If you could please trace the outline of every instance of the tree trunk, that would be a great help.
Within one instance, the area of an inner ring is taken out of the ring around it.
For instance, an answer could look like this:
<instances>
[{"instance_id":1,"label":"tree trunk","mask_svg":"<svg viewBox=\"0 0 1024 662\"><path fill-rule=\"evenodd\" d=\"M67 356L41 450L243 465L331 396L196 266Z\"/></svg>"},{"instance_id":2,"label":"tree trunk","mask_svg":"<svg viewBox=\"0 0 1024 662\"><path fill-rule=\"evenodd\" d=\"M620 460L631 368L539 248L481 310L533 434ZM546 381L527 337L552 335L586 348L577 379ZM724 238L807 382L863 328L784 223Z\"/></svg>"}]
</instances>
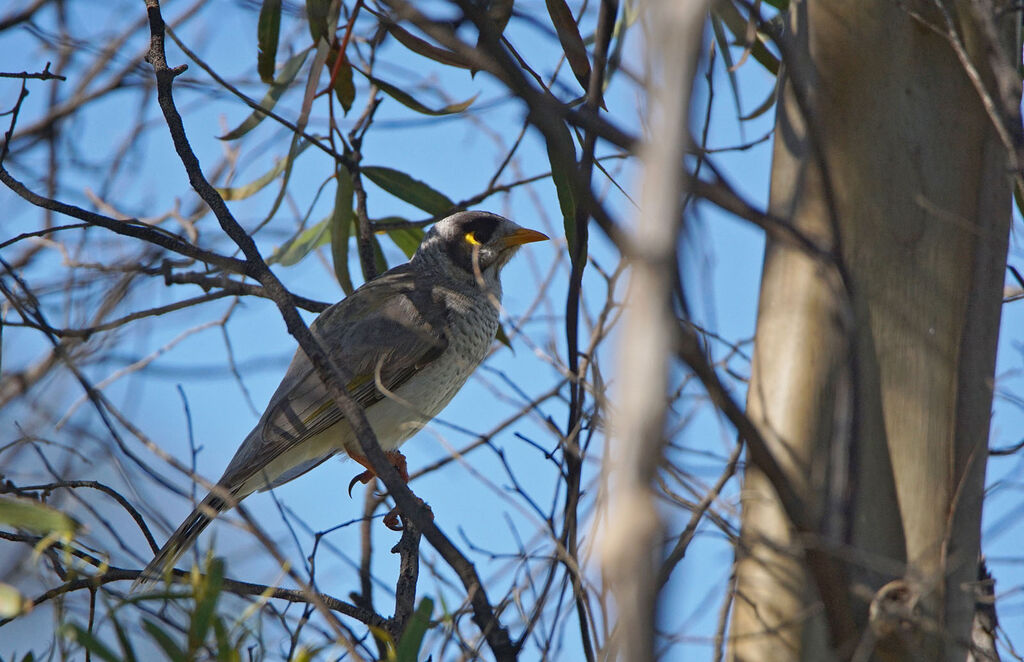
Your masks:
<instances>
[{"instance_id":1,"label":"tree trunk","mask_svg":"<svg viewBox=\"0 0 1024 662\"><path fill-rule=\"evenodd\" d=\"M782 53L787 66L777 112L770 210L836 253L829 264L790 245L770 244L766 250L748 408L820 528L818 537L797 536L764 475L751 465L745 476L741 535L729 659L747 661L847 659L873 651L878 659L966 660L973 611L989 418L1011 204L1007 153L947 34L946 16L931 2L793 0ZM810 546L830 550L850 589L845 596L822 596L808 574L803 553ZM837 642L837 624L826 622L821 600L848 600L860 635ZM989 83L975 27L966 18L955 26L966 51ZM948 9L955 23L959 6Z\"/></svg>"}]
</instances>

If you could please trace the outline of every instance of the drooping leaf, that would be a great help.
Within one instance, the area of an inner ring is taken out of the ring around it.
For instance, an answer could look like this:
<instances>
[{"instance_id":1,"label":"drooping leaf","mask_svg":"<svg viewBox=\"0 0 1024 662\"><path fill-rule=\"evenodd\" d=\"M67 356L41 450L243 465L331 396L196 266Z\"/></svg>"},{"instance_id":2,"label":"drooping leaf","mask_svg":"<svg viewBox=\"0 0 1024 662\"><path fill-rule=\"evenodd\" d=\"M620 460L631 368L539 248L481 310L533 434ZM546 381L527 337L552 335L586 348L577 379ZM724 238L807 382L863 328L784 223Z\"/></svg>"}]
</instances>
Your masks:
<instances>
[{"instance_id":1,"label":"drooping leaf","mask_svg":"<svg viewBox=\"0 0 1024 662\"><path fill-rule=\"evenodd\" d=\"M328 20L331 0L306 0L306 11L309 28L314 46L322 39L329 41L333 31L330 28Z\"/></svg>"},{"instance_id":2,"label":"drooping leaf","mask_svg":"<svg viewBox=\"0 0 1024 662\"><path fill-rule=\"evenodd\" d=\"M330 236L333 267L339 283L346 295L351 294L354 290L350 275L348 259L349 253L349 240L354 216L353 209L353 197L354 193L353 182L350 172L344 165L338 162L336 166L336 174L337 184L334 208L330 218Z\"/></svg>"},{"instance_id":3,"label":"drooping leaf","mask_svg":"<svg viewBox=\"0 0 1024 662\"><path fill-rule=\"evenodd\" d=\"M260 103L260 108L272 111L280 98L290 85L300 70L310 51L306 49L290 58L283 66L278 75ZM224 140L234 140L243 136L264 120L268 114L255 109L239 126L217 139Z\"/></svg>"},{"instance_id":4,"label":"drooping leaf","mask_svg":"<svg viewBox=\"0 0 1024 662\"><path fill-rule=\"evenodd\" d=\"M452 209L455 205L448 197L421 181L416 179L405 173L391 168L372 166L368 166L361 169L362 173L375 184L392 195L434 216L438 216Z\"/></svg>"},{"instance_id":5,"label":"drooping leaf","mask_svg":"<svg viewBox=\"0 0 1024 662\"><path fill-rule=\"evenodd\" d=\"M327 59L328 68L332 76L331 86L345 113L350 110L354 101L356 92L353 79L352 66L344 56L339 64L337 60L341 51L333 46Z\"/></svg>"},{"instance_id":6,"label":"drooping leaf","mask_svg":"<svg viewBox=\"0 0 1024 662\"><path fill-rule=\"evenodd\" d=\"M471 64L465 60L459 55L447 49L436 46L412 34L394 22L386 22L386 28L391 35L408 49L427 58L449 66L467 69L471 69Z\"/></svg>"},{"instance_id":7,"label":"drooping leaf","mask_svg":"<svg viewBox=\"0 0 1024 662\"><path fill-rule=\"evenodd\" d=\"M410 259L418 249L425 235L424 229L416 227L402 227L385 230L385 232L402 252ZM390 223L403 222L406 220L399 217L388 217L375 222L382 223Z\"/></svg>"},{"instance_id":8,"label":"drooping leaf","mask_svg":"<svg viewBox=\"0 0 1024 662\"><path fill-rule=\"evenodd\" d=\"M738 82L729 43L727 39L722 20L712 13L711 18L712 29L716 44L726 66L726 70L735 107L737 117L742 116L742 108Z\"/></svg>"},{"instance_id":9,"label":"drooping leaf","mask_svg":"<svg viewBox=\"0 0 1024 662\"><path fill-rule=\"evenodd\" d=\"M225 626L221 617L215 614L212 623L215 638L217 645L217 658L218 662L241 662L241 656L239 650L239 646L232 645L230 641L227 628Z\"/></svg>"},{"instance_id":10,"label":"drooping leaf","mask_svg":"<svg viewBox=\"0 0 1024 662\"><path fill-rule=\"evenodd\" d=\"M736 6L729 0L723 0L714 4L714 13L721 18L732 34L739 40L746 40L748 18L742 16ZM752 56L773 75L778 75L779 59L761 42L761 36L759 32L751 44L743 44L749 49Z\"/></svg>"},{"instance_id":11,"label":"drooping leaf","mask_svg":"<svg viewBox=\"0 0 1024 662\"><path fill-rule=\"evenodd\" d=\"M316 53L307 82L302 104L296 123L297 131L292 135L283 173L282 181L277 194L267 214L254 231L258 230L272 219L283 202L296 158L310 143L300 138L301 133L305 130L316 94L318 81L329 51L328 40L320 40L317 44Z\"/></svg>"},{"instance_id":12,"label":"drooping leaf","mask_svg":"<svg viewBox=\"0 0 1024 662\"><path fill-rule=\"evenodd\" d=\"M396 649L396 662L417 662L418 657L424 636L430 626L430 620L433 610L433 601L427 597L423 597L409 621Z\"/></svg>"},{"instance_id":13,"label":"drooping leaf","mask_svg":"<svg viewBox=\"0 0 1024 662\"><path fill-rule=\"evenodd\" d=\"M495 32L498 37L502 35L511 17L514 6L514 0L491 0L487 9L487 16L493 23L495 28ZM483 44L483 39L481 35L478 39L476 46L479 50Z\"/></svg>"},{"instance_id":14,"label":"drooping leaf","mask_svg":"<svg viewBox=\"0 0 1024 662\"><path fill-rule=\"evenodd\" d=\"M0 496L0 524L41 534L55 534L71 536L82 526L74 518L54 508L36 501L16 497Z\"/></svg>"},{"instance_id":15,"label":"drooping leaf","mask_svg":"<svg viewBox=\"0 0 1024 662\"><path fill-rule=\"evenodd\" d=\"M268 264L278 263L284 266L291 266L299 262L310 252L330 241L330 217L322 220L314 225L303 230L288 240L275 250L267 260Z\"/></svg>"},{"instance_id":16,"label":"drooping leaf","mask_svg":"<svg viewBox=\"0 0 1024 662\"><path fill-rule=\"evenodd\" d=\"M19 592L15 587L5 583L0 583L0 619L7 619L16 617L25 613L31 609L32 603Z\"/></svg>"},{"instance_id":17,"label":"drooping leaf","mask_svg":"<svg viewBox=\"0 0 1024 662\"><path fill-rule=\"evenodd\" d=\"M263 0L258 22L258 74L264 83L272 83L278 45L282 4L281 0Z\"/></svg>"},{"instance_id":18,"label":"drooping leaf","mask_svg":"<svg viewBox=\"0 0 1024 662\"><path fill-rule=\"evenodd\" d=\"M172 662L186 662L188 658L186 654L170 635L154 622L148 619L143 619L143 628L151 637L168 658Z\"/></svg>"},{"instance_id":19,"label":"drooping leaf","mask_svg":"<svg viewBox=\"0 0 1024 662\"><path fill-rule=\"evenodd\" d=\"M373 250L375 271L379 274L383 273L388 270L388 265L379 241L376 235L371 235L370 240Z\"/></svg>"},{"instance_id":20,"label":"drooping leaf","mask_svg":"<svg viewBox=\"0 0 1024 662\"><path fill-rule=\"evenodd\" d=\"M585 45L571 11L564 0L545 0L549 15L552 21L568 62L574 74L584 90L588 89L590 76L590 64Z\"/></svg>"},{"instance_id":21,"label":"drooping leaf","mask_svg":"<svg viewBox=\"0 0 1024 662\"><path fill-rule=\"evenodd\" d=\"M772 90L763 102L756 108L745 116L741 116L740 120L750 120L758 117L775 107L777 101L778 79L776 78L775 83Z\"/></svg>"},{"instance_id":22,"label":"drooping leaf","mask_svg":"<svg viewBox=\"0 0 1024 662\"><path fill-rule=\"evenodd\" d=\"M110 620L114 628L122 653L123 662L136 662L137 658L130 638L118 618L116 618L116 614L112 612L110 616Z\"/></svg>"},{"instance_id":23,"label":"drooping leaf","mask_svg":"<svg viewBox=\"0 0 1024 662\"><path fill-rule=\"evenodd\" d=\"M79 644L85 648L90 654L107 662L123 662L120 658L108 647L90 632L78 625L73 623L68 623L61 626L59 631L63 637Z\"/></svg>"},{"instance_id":24,"label":"drooping leaf","mask_svg":"<svg viewBox=\"0 0 1024 662\"><path fill-rule=\"evenodd\" d=\"M407 107L422 114L433 116L440 116L458 113L468 108L476 99L478 94L464 101L455 103L436 109L431 108L416 99L410 94L391 84L360 69L354 68L382 91Z\"/></svg>"},{"instance_id":25,"label":"drooping leaf","mask_svg":"<svg viewBox=\"0 0 1024 662\"><path fill-rule=\"evenodd\" d=\"M302 139L295 154L291 154L283 159L278 159L270 170L248 184L238 187L222 187L216 189L223 199L227 201L244 199L250 197L260 191L270 183L288 167L293 158L306 149L311 143Z\"/></svg>"},{"instance_id":26,"label":"drooping leaf","mask_svg":"<svg viewBox=\"0 0 1024 662\"><path fill-rule=\"evenodd\" d=\"M205 577L201 581L196 590L195 606L192 615L188 634L189 646L189 651L198 651L203 644L212 622L217 602L219 598L223 581L224 567L224 561L220 558L213 558L209 563Z\"/></svg>"},{"instance_id":27,"label":"drooping leaf","mask_svg":"<svg viewBox=\"0 0 1024 662\"><path fill-rule=\"evenodd\" d=\"M576 211L577 203L575 199L574 178L576 170L576 160L575 145L568 127L563 123L558 123L559 130L556 136L547 138L546 146L551 167L551 174L556 190L571 257L574 263L586 260L585 247L583 255L576 255L573 247L577 245Z\"/></svg>"},{"instance_id":28,"label":"drooping leaf","mask_svg":"<svg viewBox=\"0 0 1024 662\"><path fill-rule=\"evenodd\" d=\"M514 355L515 351L511 344L510 340L505 331L503 326L500 322L497 330L495 338L498 342L504 345L511 350Z\"/></svg>"}]
</instances>

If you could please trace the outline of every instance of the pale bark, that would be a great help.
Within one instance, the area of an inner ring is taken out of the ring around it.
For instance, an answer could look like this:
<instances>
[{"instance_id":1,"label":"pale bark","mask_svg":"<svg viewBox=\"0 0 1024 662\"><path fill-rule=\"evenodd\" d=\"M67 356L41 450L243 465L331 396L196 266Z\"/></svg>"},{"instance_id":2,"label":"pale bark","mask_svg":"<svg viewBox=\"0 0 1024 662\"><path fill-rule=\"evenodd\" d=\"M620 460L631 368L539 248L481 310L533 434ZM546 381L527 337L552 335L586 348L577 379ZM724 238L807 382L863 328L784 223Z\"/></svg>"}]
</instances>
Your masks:
<instances>
[{"instance_id":1,"label":"pale bark","mask_svg":"<svg viewBox=\"0 0 1024 662\"><path fill-rule=\"evenodd\" d=\"M639 662L655 660L655 611L660 584L656 570L661 564L664 525L657 511L653 483L663 453L670 360L673 353L676 321L672 305L676 252L682 209L683 155L688 142L687 115L695 63L707 8L703 2L678 3L674 0L652 0L647 3L652 56L651 134L643 149L644 168L640 212L636 215L634 244L639 250L632 263L629 303L625 316L619 376L621 396L604 471L608 486L605 503L607 517L604 530L600 532L602 565L616 602L617 621L610 648L601 656Z\"/></svg>"},{"instance_id":2,"label":"pale bark","mask_svg":"<svg viewBox=\"0 0 1024 662\"><path fill-rule=\"evenodd\" d=\"M975 602L968 588L975 580L993 372L1010 215L1010 186L1007 152L948 38L934 3L803 1L793 1L784 55L788 72L778 107L770 209L837 253L837 260L829 264L789 245L770 245L766 252L748 408L822 528L818 540L796 539L771 486L755 467L747 471L743 492L742 545L731 634L731 660L842 660L869 653L877 643L868 626L868 600L888 579L906 579L892 595L914 596L914 622L894 639L882 636L875 653L884 659L965 660ZM806 545L833 547L845 564L861 640L833 641L835 627L821 616L820 595L802 561Z\"/></svg>"}]
</instances>

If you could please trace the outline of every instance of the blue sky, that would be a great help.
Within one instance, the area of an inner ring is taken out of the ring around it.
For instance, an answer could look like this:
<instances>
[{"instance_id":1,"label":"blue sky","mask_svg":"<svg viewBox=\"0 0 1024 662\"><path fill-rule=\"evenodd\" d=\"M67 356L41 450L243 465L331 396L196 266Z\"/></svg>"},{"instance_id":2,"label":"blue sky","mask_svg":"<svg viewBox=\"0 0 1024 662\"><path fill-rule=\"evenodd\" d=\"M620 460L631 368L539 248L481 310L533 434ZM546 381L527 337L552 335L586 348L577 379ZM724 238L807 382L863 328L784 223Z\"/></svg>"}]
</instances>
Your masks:
<instances>
[{"instance_id":1,"label":"blue sky","mask_svg":"<svg viewBox=\"0 0 1024 662\"><path fill-rule=\"evenodd\" d=\"M179 386L190 411L198 472L214 480L256 419L241 384L261 411L295 346L271 303L245 298L225 328L243 379L239 383L225 369L225 336L216 325L177 339L200 321L220 318L232 304L226 300L204 305L199 316L178 313L142 322L115 353L133 359L174 343L152 363L152 372L126 376L108 389L111 400L139 419L154 442L181 459L189 460L189 427ZM554 188L547 180L479 205L554 236L552 243L527 246L505 272L505 306L513 321L532 305L545 275L555 267L556 281L537 309L554 325L532 322L510 350L502 346L431 427L403 447L413 472L473 440L444 422L478 433L489 431L522 403L510 381L533 395L557 385L566 345L557 321L563 316L567 264ZM515 138L523 117L487 76L444 71L416 58L397 61L396 50L385 49L379 74L403 81L421 79L441 86L453 101L478 95L479 123L423 118L386 98L363 149L365 163L400 168L457 200L482 190L504 152L495 145ZM555 468L525 437L551 449L552 435L535 415L498 434L492 445L412 484L415 491L432 505L439 526L458 542L501 552L493 558L477 554L479 572L499 586L515 564L502 555L537 527L537 519L522 496L511 491L497 448L521 480L521 489L541 503L548 504L559 480ZM753 337L763 243L759 230L701 203L689 223L684 272L696 319L734 343ZM704 526L667 588L661 625L679 637L664 659L706 659L731 561L731 546L713 527ZM297 564L309 551L310 537L298 529L302 550L294 546L277 504L299 514L313 531L358 518L363 504L358 488L350 500L343 490L357 465L332 461L270 494L255 495L245 503ZM1024 567L1020 556L1022 455L991 460L984 544L1003 594L999 615L1007 632L1024 631ZM165 131L158 127L145 135L143 145L107 192L127 213L143 216L195 202ZM254 66L255 14L222 2L222 18L207 12L181 33L228 80L249 79ZM1024 428L1024 407L1011 395L1024 393L1024 301L1005 306L999 360L992 446L1017 443ZM188 77L207 78L193 65L177 91L191 142L204 166L211 167L232 147L214 138L246 117L249 110L230 97L187 90ZM140 107L128 94L111 96L73 124L74 148L92 156L115 152L136 112L160 122L154 98ZM689 471L699 480L713 482L733 442L734 432L705 404L694 398L691 418L676 438ZM333 169L329 159L309 149L292 173L293 197L256 240L266 256L287 237ZM709 147L723 149L763 136L772 128L771 112L741 127L721 65L716 69ZM717 153L713 159L748 200L762 206L767 196L771 141L744 151ZM254 540L226 524L213 527L218 552L229 560L229 574L270 583L277 574ZM339 553L326 553L317 561L322 588L343 597L357 585L350 561L359 557L356 525L326 537ZM287 150L287 135L266 123L241 151L234 183L246 183L268 169ZM313 254L297 266L274 269L293 292L331 302L342 296L329 266ZM48 57L26 32L0 34L5 71L38 70ZM632 132L640 133L642 112L635 86L619 81L608 90L608 111ZM519 25L511 39L545 73L558 58L550 38L530 25ZM738 70L744 112L752 111L770 93L773 80L752 60ZM4 629L4 650L22 650L52 623L47 609ZM3 340L5 370L32 359L43 345L32 333L9 329ZM188 512L189 504L145 483L136 496L174 525ZM153 281L132 304L145 308L199 294L199 289ZM39 217L3 189L0 204L10 213L0 240L36 226ZM544 173L545 154L538 135L530 131L518 156L516 177ZM127 1L100 8L71 4L71 22L101 26L103 10L141 15L142 2ZM398 538L379 525L374 530L376 576L386 580L394 574L396 560L386 551ZM61 196L84 206L98 184L95 172L68 173ZM371 215L423 218L423 214L369 186ZM229 205L246 228L255 228L270 205L271 192ZM461 592L423 573L419 592L456 604ZM70 406L81 394L66 384L49 383L43 393L59 408ZM119 480L116 467L106 464L70 467L73 476ZM592 253L606 271L615 268L615 257L595 228ZM23 122L37 115L51 83L34 82ZM208 216L202 220L203 239L222 252L230 248ZM586 280L591 314L603 295L601 278L591 269ZM313 222L329 213L333 188L330 183L308 215ZM539 409L564 427L565 403L552 399ZM1019 218L1011 242L1011 263L1024 264ZM722 498L725 513L737 504L738 482L732 480ZM295 117L299 96L294 92L277 107L283 115ZM630 219L630 202L612 192L609 205ZM0 81L0 105L12 104L17 86ZM141 29L120 61L125 62L143 46L147 31ZM640 174L627 168L618 182L635 192ZM689 513L665 512L672 532L681 528ZM614 342L601 349L606 370L614 366ZM106 379L117 366L90 367L94 380ZM18 164L28 176L45 163L33 158ZM627 62L635 65L639 40L635 35L627 49ZM171 65L187 62L185 55L168 43ZM83 406L73 421L95 424L95 416ZM23 412L0 411L3 430ZM519 11L543 11L542 2L523 2ZM392 265L402 261L400 252L384 243ZM387 613L388 589L381 587L376 599ZM702 84L694 98L701 110L708 94ZM310 125L317 131L325 127L321 111ZM571 660L574 644L571 632L563 637ZM59 269L59 255L47 255L48 267ZM130 566L138 562L119 552L118 562ZM250 84L245 90L258 98L261 88ZM416 92L437 104L425 86ZM127 538L142 549L141 535ZM743 360L731 364L746 375Z\"/></svg>"}]
</instances>

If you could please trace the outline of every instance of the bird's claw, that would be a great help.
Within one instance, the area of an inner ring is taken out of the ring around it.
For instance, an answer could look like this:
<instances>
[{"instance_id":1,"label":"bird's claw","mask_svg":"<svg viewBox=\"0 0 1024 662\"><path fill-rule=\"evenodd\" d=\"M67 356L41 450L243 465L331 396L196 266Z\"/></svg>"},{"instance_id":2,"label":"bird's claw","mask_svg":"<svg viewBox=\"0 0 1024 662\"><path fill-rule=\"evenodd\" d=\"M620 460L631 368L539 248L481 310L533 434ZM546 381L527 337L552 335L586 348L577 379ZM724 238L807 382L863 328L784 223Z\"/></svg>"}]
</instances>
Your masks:
<instances>
[{"instance_id":1,"label":"bird's claw","mask_svg":"<svg viewBox=\"0 0 1024 662\"><path fill-rule=\"evenodd\" d=\"M396 531L403 531L404 527L400 519L401 513L400 509L396 506L386 514L383 520L384 525L391 530ZM420 499L420 503L424 506L431 520L434 518L432 510L428 504Z\"/></svg>"},{"instance_id":2,"label":"bird's claw","mask_svg":"<svg viewBox=\"0 0 1024 662\"><path fill-rule=\"evenodd\" d=\"M351 457L367 469L353 478L348 487L348 493L351 499L351 492L356 483L367 484L377 476L375 471L366 459L354 455ZM388 461L395 469L403 482L408 483L409 477L406 459L402 453L398 451L387 451L385 455Z\"/></svg>"},{"instance_id":3,"label":"bird's claw","mask_svg":"<svg viewBox=\"0 0 1024 662\"><path fill-rule=\"evenodd\" d=\"M351 492L356 483L360 483L365 485L375 478L375 474L368 470L355 476L350 482L348 488L348 494L351 499Z\"/></svg>"}]
</instances>

